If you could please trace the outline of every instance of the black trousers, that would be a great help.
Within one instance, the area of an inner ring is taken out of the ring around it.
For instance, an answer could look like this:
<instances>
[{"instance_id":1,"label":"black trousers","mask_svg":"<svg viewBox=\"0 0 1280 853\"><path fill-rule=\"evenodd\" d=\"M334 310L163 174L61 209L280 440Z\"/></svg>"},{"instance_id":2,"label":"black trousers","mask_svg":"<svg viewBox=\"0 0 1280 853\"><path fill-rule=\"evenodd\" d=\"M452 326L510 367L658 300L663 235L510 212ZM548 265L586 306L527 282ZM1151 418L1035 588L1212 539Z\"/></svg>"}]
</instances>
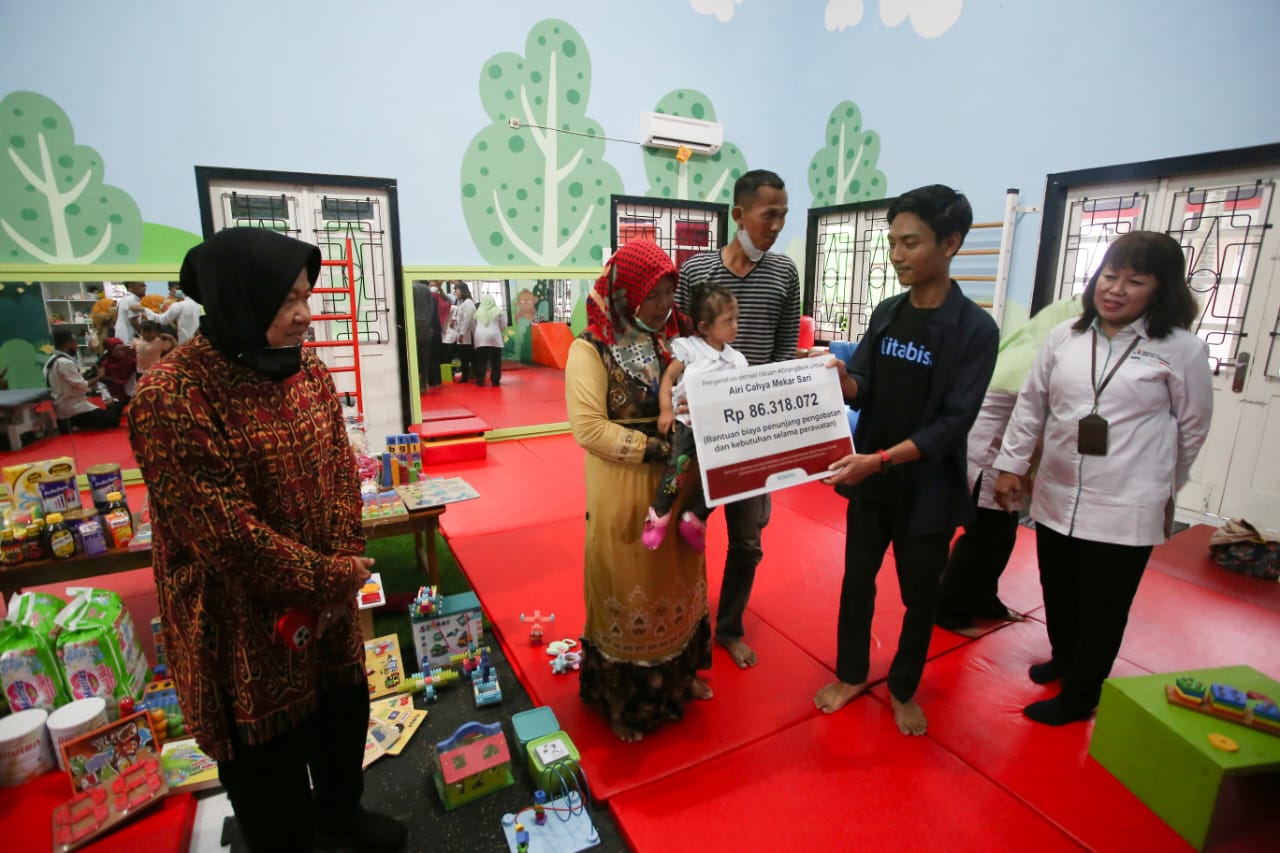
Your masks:
<instances>
[{"instance_id":1,"label":"black trousers","mask_svg":"<svg viewBox=\"0 0 1280 853\"><path fill-rule=\"evenodd\" d=\"M487 371L490 383L495 386L500 384L503 348L487 346L474 346L473 377L477 385L482 385L485 381Z\"/></svg>"},{"instance_id":2,"label":"black trousers","mask_svg":"<svg viewBox=\"0 0 1280 853\"><path fill-rule=\"evenodd\" d=\"M763 556L762 532L771 519L771 495L764 494L725 504L723 508L728 537L728 544L715 623L715 638L723 644L743 639L745 632L743 620L753 586L756 570Z\"/></svg>"},{"instance_id":3,"label":"black trousers","mask_svg":"<svg viewBox=\"0 0 1280 853\"><path fill-rule=\"evenodd\" d=\"M115 400L102 409L84 412L73 416L67 420L73 429L85 431L111 429L119 426L125 405L125 401Z\"/></svg>"},{"instance_id":4,"label":"black trousers","mask_svg":"<svg viewBox=\"0 0 1280 853\"><path fill-rule=\"evenodd\" d=\"M955 541L942 579L937 619L938 624L948 628L968 628L976 618L1003 618L1008 610L998 597L998 581L1006 567L1017 540L1018 515L1001 510L978 507L973 521L965 526L963 534ZM975 501L982 482L980 477L974 493Z\"/></svg>"},{"instance_id":5,"label":"black trousers","mask_svg":"<svg viewBox=\"0 0 1280 853\"><path fill-rule=\"evenodd\" d=\"M316 821L340 820L359 808L363 787L362 765L369 714L368 686L361 684L323 692L317 711L299 726L262 745L248 746L232 738L236 759L218 763L219 778L228 795L244 839L254 853L288 853L313 849ZM308 769L315 789L313 798L308 781Z\"/></svg>"},{"instance_id":6,"label":"black trousers","mask_svg":"<svg viewBox=\"0 0 1280 853\"><path fill-rule=\"evenodd\" d=\"M919 686L931 639L940 586L939 580L946 565L949 545L954 529L923 535L910 533L908 505L870 503L854 499L849 502L846 527L845 568L838 619L837 678L848 684L861 684L869 678L871 629L876 591L876 579L889 544L893 545L901 598L906 610L888 679L889 690L901 703L911 699Z\"/></svg>"},{"instance_id":7,"label":"black trousers","mask_svg":"<svg viewBox=\"0 0 1280 853\"><path fill-rule=\"evenodd\" d=\"M1037 551L1047 626L1053 660L1063 667L1061 694L1065 702L1077 710L1086 711L1096 707L1103 682L1108 676L1118 654L1127 623L1128 614L1152 550L1152 546L1132 546L1101 543L1063 535L1042 525L1037 525Z\"/></svg>"},{"instance_id":8,"label":"black trousers","mask_svg":"<svg viewBox=\"0 0 1280 853\"><path fill-rule=\"evenodd\" d=\"M419 331L416 343L420 391L424 391L431 387L440 385L442 381L440 366L440 353L441 345L438 331L425 330Z\"/></svg>"}]
</instances>

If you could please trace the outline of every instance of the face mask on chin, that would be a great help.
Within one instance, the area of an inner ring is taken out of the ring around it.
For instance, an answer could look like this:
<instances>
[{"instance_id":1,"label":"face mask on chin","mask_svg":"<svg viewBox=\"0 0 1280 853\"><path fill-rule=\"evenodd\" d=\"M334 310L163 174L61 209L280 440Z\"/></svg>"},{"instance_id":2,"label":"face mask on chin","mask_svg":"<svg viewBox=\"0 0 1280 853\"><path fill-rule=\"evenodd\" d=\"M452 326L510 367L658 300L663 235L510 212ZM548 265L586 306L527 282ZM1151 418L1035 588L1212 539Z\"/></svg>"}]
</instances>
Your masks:
<instances>
[{"instance_id":1,"label":"face mask on chin","mask_svg":"<svg viewBox=\"0 0 1280 853\"><path fill-rule=\"evenodd\" d=\"M638 313L634 316L634 320L637 326L646 332L653 334L661 332L665 327L672 314L672 310L670 308L666 315L656 329L651 327L642 320Z\"/></svg>"},{"instance_id":2,"label":"face mask on chin","mask_svg":"<svg viewBox=\"0 0 1280 853\"><path fill-rule=\"evenodd\" d=\"M745 228L739 227L737 234L737 239L741 247L748 258L752 263L757 263L766 255L766 250L757 248L752 241Z\"/></svg>"}]
</instances>

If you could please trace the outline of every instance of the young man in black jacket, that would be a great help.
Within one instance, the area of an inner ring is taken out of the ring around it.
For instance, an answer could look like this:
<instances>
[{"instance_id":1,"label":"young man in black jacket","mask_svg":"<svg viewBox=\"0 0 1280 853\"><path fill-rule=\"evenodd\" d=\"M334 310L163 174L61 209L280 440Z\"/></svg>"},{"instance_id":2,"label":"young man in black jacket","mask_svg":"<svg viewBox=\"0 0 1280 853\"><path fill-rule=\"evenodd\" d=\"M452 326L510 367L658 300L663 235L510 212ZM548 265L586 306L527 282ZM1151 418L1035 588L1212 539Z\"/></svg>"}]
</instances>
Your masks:
<instances>
[{"instance_id":1,"label":"young man in black jacket","mask_svg":"<svg viewBox=\"0 0 1280 853\"><path fill-rule=\"evenodd\" d=\"M968 199L946 186L934 185L910 191L892 202L888 210L890 259L906 292L885 300L873 311L868 328L846 371L839 362L844 398L861 411L853 445L858 452L833 464L829 483L848 499L845 564L838 624L837 681L822 688L813 700L819 709L832 714L867 689L871 626L878 573L888 545L892 542L902 598L907 608L888 680L895 719L903 735L925 734L926 716L914 700L927 656L942 576L954 530L974 514L966 479L966 436L978 413L994 367L1000 331L990 315L966 297L950 276L950 266L973 221Z\"/></svg>"}]
</instances>

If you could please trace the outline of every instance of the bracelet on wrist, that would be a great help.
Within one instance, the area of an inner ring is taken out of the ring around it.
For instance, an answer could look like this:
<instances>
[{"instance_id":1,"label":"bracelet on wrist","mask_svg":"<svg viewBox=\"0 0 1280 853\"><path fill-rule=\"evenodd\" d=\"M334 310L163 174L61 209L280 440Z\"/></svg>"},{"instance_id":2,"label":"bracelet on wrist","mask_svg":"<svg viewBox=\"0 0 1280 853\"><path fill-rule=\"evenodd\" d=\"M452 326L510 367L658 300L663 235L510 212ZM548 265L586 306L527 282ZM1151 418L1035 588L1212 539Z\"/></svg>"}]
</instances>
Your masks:
<instances>
[{"instance_id":1,"label":"bracelet on wrist","mask_svg":"<svg viewBox=\"0 0 1280 853\"><path fill-rule=\"evenodd\" d=\"M888 452L882 449L877 451L876 451L881 461L881 473L892 466L893 462Z\"/></svg>"}]
</instances>

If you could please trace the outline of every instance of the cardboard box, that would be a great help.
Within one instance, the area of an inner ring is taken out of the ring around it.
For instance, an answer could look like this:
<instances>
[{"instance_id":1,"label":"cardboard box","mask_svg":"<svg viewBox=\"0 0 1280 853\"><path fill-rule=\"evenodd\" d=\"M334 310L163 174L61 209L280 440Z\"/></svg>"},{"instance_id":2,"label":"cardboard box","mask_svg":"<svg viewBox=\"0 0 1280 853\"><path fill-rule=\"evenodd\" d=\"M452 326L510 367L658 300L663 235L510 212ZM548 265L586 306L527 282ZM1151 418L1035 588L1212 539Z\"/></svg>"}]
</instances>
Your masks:
<instances>
[{"instance_id":1,"label":"cardboard box","mask_svg":"<svg viewBox=\"0 0 1280 853\"><path fill-rule=\"evenodd\" d=\"M454 655L466 653L470 644L479 645L483 635L483 617L478 599L473 592L441 597L441 603L430 616L418 616L411 613L412 630L420 669L427 669L434 666L449 666Z\"/></svg>"},{"instance_id":2,"label":"cardboard box","mask_svg":"<svg viewBox=\"0 0 1280 853\"><path fill-rule=\"evenodd\" d=\"M72 457L63 456L56 458L7 466L2 469L5 494L0 496L7 499L11 513L15 516L30 512L33 518L39 518L44 516L39 484L40 480L54 476L75 475L75 462Z\"/></svg>"}]
</instances>

